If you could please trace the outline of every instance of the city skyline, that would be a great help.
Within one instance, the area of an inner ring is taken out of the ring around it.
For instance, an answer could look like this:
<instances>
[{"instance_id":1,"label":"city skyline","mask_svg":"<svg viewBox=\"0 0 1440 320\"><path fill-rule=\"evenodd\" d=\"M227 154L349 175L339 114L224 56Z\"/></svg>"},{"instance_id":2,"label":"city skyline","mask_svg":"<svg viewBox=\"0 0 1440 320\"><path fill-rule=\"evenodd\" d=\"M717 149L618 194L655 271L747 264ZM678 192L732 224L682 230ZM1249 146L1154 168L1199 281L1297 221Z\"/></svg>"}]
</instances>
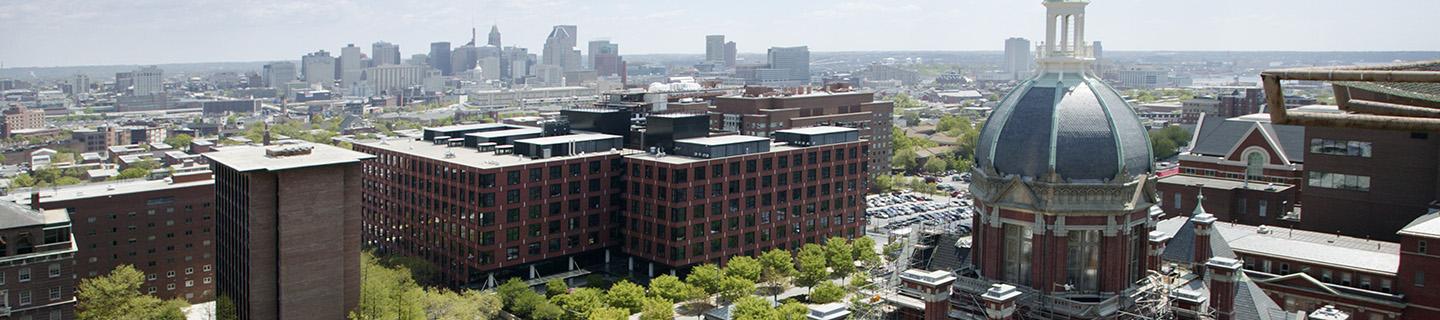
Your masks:
<instances>
[{"instance_id":1,"label":"city skyline","mask_svg":"<svg viewBox=\"0 0 1440 320\"><path fill-rule=\"evenodd\" d=\"M917 1L896 5L869 0L842 1L822 8L802 2L698 8L688 4L648 1L598 4L566 0L536 1L494 1L366 4L333 2L168 3L161 1L40 3L25 1L0 4L0 40L0 59L6 67L25 67L284 60L322 49L337 53L347 42L362 46L383 40L400 45L403 54L423 53L431 42L467 42L472 26L482 32L496 24L509 43L539 52L553 25L578 25L578 42L606 39L625 45L627 54L704 54L706 35L723 34L745 54L762 53L769 47L808 46L815 51L940 50L1000 50L1005 38L1022 37L1037 41L1043 29L1030 22L1039 10L1029 1ZM1389 0L1382 6L1351 6L1352 2L1283 0L1252 3L1235 0L1171 3L1136 0L1113 0L1096 4L1105 7L1089 28L1111 50L1328 51L1396 50L1401 51L1440 50L1440 41L1425 34L1426 13L1440 10L1440 3L1415 0ZM814 27L843 20L826 33L817 33ZM101 55L92 54L96 48L120 48ZM1262 28L1269 37L1253 37ZM1387 10L1383 15L1368 11Z\"/></svg>"}]
</instances>

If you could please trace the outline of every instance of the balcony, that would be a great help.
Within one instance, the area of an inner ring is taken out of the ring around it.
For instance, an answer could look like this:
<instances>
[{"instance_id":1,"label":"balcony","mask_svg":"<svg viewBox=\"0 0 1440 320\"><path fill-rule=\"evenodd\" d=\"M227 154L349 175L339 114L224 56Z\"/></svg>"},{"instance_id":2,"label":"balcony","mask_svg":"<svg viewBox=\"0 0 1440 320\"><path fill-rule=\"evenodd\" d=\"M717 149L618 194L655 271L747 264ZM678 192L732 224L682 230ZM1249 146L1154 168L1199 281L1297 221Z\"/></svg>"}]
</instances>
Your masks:
<instances>
[{"instance_id":1,"label":"balcony","mask_svg":"<svg viewBox=\"0 0 1440 320\"><path fill-rule=\"evenodd\" d=\"M1052 295L1042 296L1041 300L1044 304L1051 312L1065 315L1073 317L1096 318L1107 317L1114 314L1119 311L1120 301L1120 295L1109 295L1107 299L1105 295L1069 295L1062 294L1058 295Z\"/></svg>"}]
</instances>

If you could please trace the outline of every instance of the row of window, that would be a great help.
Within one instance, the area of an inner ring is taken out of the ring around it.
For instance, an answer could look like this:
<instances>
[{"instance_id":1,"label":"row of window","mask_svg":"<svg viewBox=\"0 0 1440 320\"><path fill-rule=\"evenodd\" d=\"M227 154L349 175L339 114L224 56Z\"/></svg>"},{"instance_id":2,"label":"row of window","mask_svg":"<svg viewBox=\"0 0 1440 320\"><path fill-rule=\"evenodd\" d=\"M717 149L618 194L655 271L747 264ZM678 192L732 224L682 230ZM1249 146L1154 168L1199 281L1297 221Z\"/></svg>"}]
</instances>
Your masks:
<instances>
[{"instance_id":1,"label":"row of window","mask_svg":"<svg viewBox=\"0 0 1440 320\"><path fill-rule=\"evenodd\" d=\"M783 155L777 157L739 161L733 161L726 164L715 164L708 167L701 165L689 170L685 169L669 169L636 163L631 164L631 176L649 178L664 182L686 183L692 178L697 181L712 178L721 178L727 175L738 176L742 174L742 162L744 173L751 174L761 171L769 171L777 168L786 169L792 166L798 167L806 164L813 165L859 158L858 147L850 148L807 152L804 157L798 154L793 156ZM854 174L856 170L852 169L850 173Z\"/></svg>"},{"instance_id":2,"label":"row of window","mask_svg":"<svg viewBox=\"0 0 1440 320\"><path fill-rule=\"evenodd\" d=\"M1337 140L1317 138L1313 138L1310 142L1310 152L1316 154L1320 154L1344 156L1371 157L1372 142L1357 141Z\"/></svg>"},{"instance_id":3,"label":"row of window","mask_svg":"<svg viewBox=\"0 0 1440 320\"><path fill-rule=\"evenodd\" d=\"M1307 171L1308 186L1334 189L1358 191L1369 191L1370 187L1370 177L1366 176L1324 172L1316 171Z\"/></svg>"},{"instance_id":4,"label":"row of window","mask_svg":"<svg viewBox=\"0 0 1440 320\"><path fill-rule=\"evenodd\" d=\"M17 292L16 306L22 307L32 305L34 303L31 291L27 290ZM58 301L62 299L63 295L63 289L59 286L47 288L48 297L48 301ZM9 299L8 290L0 289L0 304L7 306L9 306ZM57 319L56 314L52 312L51 319Z\"/></svg>"},{"instance_id":5,"label":"row of window","mask_svg":"<svg viewBox=\"0 0 1440 320\"><path fill-rule=\"evenodd\" d=\"M17 269L17 275L16 280L20 283L32 281L31 268L27 267ZM61 264L48 264L47 271L48 278L56 278L61 276ZM0 285L4 285L6 282L6 273L0 270Z\"/></svg>"},{"instance_id":6,"label":"row of window","mask_svg":"<svg viewBox=\"0 0 1440 320\"><path fill-rule=\"evenodd\" d=\"M632 198L653 199L674 202L684 202L688 199L701 200L711 197L717 199L741 194L743 192L752 192L758 189L765 189L788 186L787 180L782 180L777 184L772 183L770 175L760 178L758 186L755 178L745 179L742 190L742 181L731 181L727 184L718 183L710 185L708 189L703 185L690 188L681 187L672 189L662 185L642 184L638 182L631 182L630 193ZM807 199L812 199L818 196L827 196L833 193L841 193L865 188L859 179L853 179L846 181L837 181L833 183L826 183L788 190L791 200L802 200L802 195ZM773 192L777 201L784 202L787 198L787 190L779 190ZM761 193L765 205L769 205L772 193ZM749 196L751 203L748 207L752 209L754 196ZM799 184L800 175L795 175L795 184ZM785 174L780 174L780 178L785 178Z\"/></svg>"},{"instance_id":7,"label":"row of window","mask_svg":"<svg viewBox=\"0 0 1440 320\"><path fill-rule=\"evenodd\" d=\"M1242 258L1246 269L1281 275L1286 275L1296 272L1309 274L1316 277L1322 282L1360 288L1368 290L1378 290L1382 292L1392 292L1392 279L1375 276L1361 273L1354 273L1342 270L1337 272L1329 269L1321 268L1318 273L1309 266L1296 264L1293 268L1290 262L1284 261L1274 261L1258 257L1247 256ZM1375 277L1379 279L1379 287L1375 289L1374 284ZM1358 278L1358 282L1354 281Z\"/></svg>"}]
</instances>

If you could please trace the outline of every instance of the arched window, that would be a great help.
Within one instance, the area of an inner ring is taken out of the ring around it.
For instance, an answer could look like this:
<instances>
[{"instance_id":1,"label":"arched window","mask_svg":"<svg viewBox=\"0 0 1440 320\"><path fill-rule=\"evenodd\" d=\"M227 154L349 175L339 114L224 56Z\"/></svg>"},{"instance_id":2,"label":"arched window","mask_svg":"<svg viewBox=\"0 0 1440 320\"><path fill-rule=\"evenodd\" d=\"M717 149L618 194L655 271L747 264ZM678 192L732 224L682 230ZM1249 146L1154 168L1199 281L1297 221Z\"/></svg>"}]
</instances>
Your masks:
<instances>
[{"instance_id":1,"label":"arched window","mask_svg":"<svg viewBox=\"0 0 1440 320\"><path fill-rule=\"evenodd\" d=\"M1268 162L1267 156L1263 152L1255 151L1251 151L1246 154L1246 173L1248 179L1256 180L1263 179L1263 167L1266 162Z\"/></svg>"},{"instance_id":2,"label":"arched window","mask_svg":"<svg viewBox=\"0 0 1440 320\"><path fill-rule=\"evenodd\" d=\"M16 242L16 248L15 255L34 253L34 249L28 234L20 234Z\"/></svg>"}]
</instances>

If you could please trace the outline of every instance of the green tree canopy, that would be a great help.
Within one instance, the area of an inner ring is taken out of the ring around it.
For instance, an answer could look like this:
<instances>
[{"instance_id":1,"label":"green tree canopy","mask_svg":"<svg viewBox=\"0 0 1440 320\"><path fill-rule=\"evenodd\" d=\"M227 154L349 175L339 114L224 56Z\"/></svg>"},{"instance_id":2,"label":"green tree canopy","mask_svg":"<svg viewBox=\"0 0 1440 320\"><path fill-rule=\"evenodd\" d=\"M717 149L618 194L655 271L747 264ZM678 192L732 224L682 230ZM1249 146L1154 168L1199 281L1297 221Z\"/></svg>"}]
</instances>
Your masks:
<instances>
[{"instance_id":1,"label":"green tree canopy","mask_svg":"<svg viewBox=\"0 0 1440 320\"><path fill-rule=\"evenodd\" d=\"M760 256L759 261L762 267L761 278L762 282L778 282L786 278L791 276L795 273L794 258L790 252L776 248L765 252Z\"/></svg>"},{"instance_id":2,"label":"green tree canopy","mask_svg":"<svg viewBox=\"0 0 1440 320\"><path fill-rule=\"evenodd\" d=\"M609 307L604 307L602 308L598 308L591 311L585 319L592 320L627 320L630 314L627 310Z\"/></svg>"},{"instance_id":3,"label":"green tree canopy","mask_svg":"<svg viewBox=\"0 0 1440 320\"><path fill-rule=\"evenodd\" d=\"M685 279L686 283L701 289L708 295L715 295L721 291L720 282L724 279L724 275L719 268L712 264L707 263L693 268L691 272Z\"/></svg>"},{"instance_id":4,"label":"green tree canopy","mask_svg":"<svg viewBox=\"0 0 1440 320\"><path fill-rule=\"evenodd\" d=\"M816 285L809 295L809 300L811 303L822 304L831 303L841 301L846 293L844 288L829 281L824 281L817 285Z\"/></svg>"},{"instance_id":5,"label":"green tree canopy","mask_svg":"<svg viewBox=\"0 0 1440 320\"><path fill-rule=\"evenodd\" d=\"M755 291L755 283L749 280L739 277L732 276L723 278L720 282L720 290L717 294L717 298L723 303L734 301L740 297L753 295Z\"/></svg>"},{"instance_id":6,"label":"green tree canopy","mask_svg":"<svg viewBox=\"0 0 1440 320\"><path fill-rule=\"evenodd\" d=\"M104 276L83 279L77 288L76 295L77 304L76 318L82 320L119 319L123 320L136 319L165 319L182 320L186 317L180 309L189 305L182 300L162 300L154 296L142 294L140 288L144 282L144 274L131 265L120 265Z\"/></svg>"},{"instance_id":7,"label":"green tree canopy","mask_svg":"<svg viewBox=\"0 0 1440 320\"><path fill-rule=\"evenodd\" d=\"M644 288L640 286L625 280L621 280L610 288L606 296L606 301L609 306L629 310L632 314L640 312L646 294Z\"/></svg>"},{"instance_id":8,"label":"green tree canopy","mask_svg":"<svg viewBox=\"0 0 1440 320\"><path fill-rule=\"evenodd\" d=\"M664 299L654 298L649 298L644 301L641 313L640 320L670 320L675 318L674 310L674 306L671 302Z\"/></svg>"},{"instance_id":9,"label":"green tree canopy","mask_svg":"<svg viewBox=\"0 0 1440 320\"><path fill-rule=\"evenodd\" d=\"M945 171L948 167L947 160L939 156L932 156L926 160L924 167L925 172L934 174L939 173Z\"/></svg>"},{"instance_id":10,"label":"green tree canopy","mask_svg":"<svg viewBox=\"0 0 1440 320\"><path fill-rule=\"evenodd\" d=\"M759 281L762 271L762 267L759 261L754 258L747 256L737 256L731 258L726 264L724 271L727 277L737 277L751 281L752 283Z\"/></svg>"},{"instance_id":11,"label":"green tree canopy","mask_svg":"<svg viewBox=\"0 0 1440 320\"><path fill-rule=\"evenodd\" d=\"M598 310L609 306L605 303L605 293L599 289L593 288L576 288L568 293L556 295L550 298L552 302L558 305L563 309L581 315L592 314Z\"/></svg>"},{"instance_id":12,"label":"green tree canopy","mask_svg":"<svg viewBox=\"0 0 1440 320\"><path fill-rule=\"evenodd\" d=\"M853 250L853 256L856 261L860 261L867 267L877 267L881 262L879 255L875 249L876 242L871 238L866 236L862 236L851 241L851 246Z\"/></svg>"},{"instance_id":13,"label":"green tree canopy","mask_svg":"<svg viewBox=\"0 0 1440 320\"><path fill-rule=\"evenodd\" d=\"M552 279L546 282L546 292L547 297L552 297L563 294L567 293L569 290L569 286L561 279Z\"/></svg>"},{"instance_id":14,"label":"green tree canopy","mask_svg":"<svg viewBox=\"0 0 1440 320\"><path fill-rule=\"evenodd\" d=\"M848 240L840 237L831 237L825 244L825 253L827 261L827 265L837 276L846 277L855 270L854 263L855 262L854 251Z\"/></svg>"},{"instance_id":15,"label":"green tree canopy","mask_svg":"<svg viewBox=\"0 0 1440 320\"><path fill-rule=\"evenodd\" d=\"M693 286L682 281L678 278L672 275L662 275L651 280L649 289L650 295L664 299L673 302L682 302L697 299L705 295L703 289Z\"/></svg>"},{"instance_id":16,"label":"green tree canopy","mask_svg":"<svg viewBox=\"0 0 1440 320\"><path fill-rule=\"evenodd\" d=\"M193 140L193 137L187 134L180 134L178 135L170 136L164 140L165 143L174 147L181 150L189 148L189 147Z\"/></svg>"},{"instance_id":17,"label":"green tree canopy","mask_svg":"<svg viewBox=\"0 0 1440 320\"><path fill-rule=\"evenodd\" d=\"M819 245L811 243L803 246L799 252L798 257L799 265L798 274L795 279L796 285L807 287L812 287L829 278L828 270L826 270L827 260L825 249Z\"/></svg>"}]
</instances>

